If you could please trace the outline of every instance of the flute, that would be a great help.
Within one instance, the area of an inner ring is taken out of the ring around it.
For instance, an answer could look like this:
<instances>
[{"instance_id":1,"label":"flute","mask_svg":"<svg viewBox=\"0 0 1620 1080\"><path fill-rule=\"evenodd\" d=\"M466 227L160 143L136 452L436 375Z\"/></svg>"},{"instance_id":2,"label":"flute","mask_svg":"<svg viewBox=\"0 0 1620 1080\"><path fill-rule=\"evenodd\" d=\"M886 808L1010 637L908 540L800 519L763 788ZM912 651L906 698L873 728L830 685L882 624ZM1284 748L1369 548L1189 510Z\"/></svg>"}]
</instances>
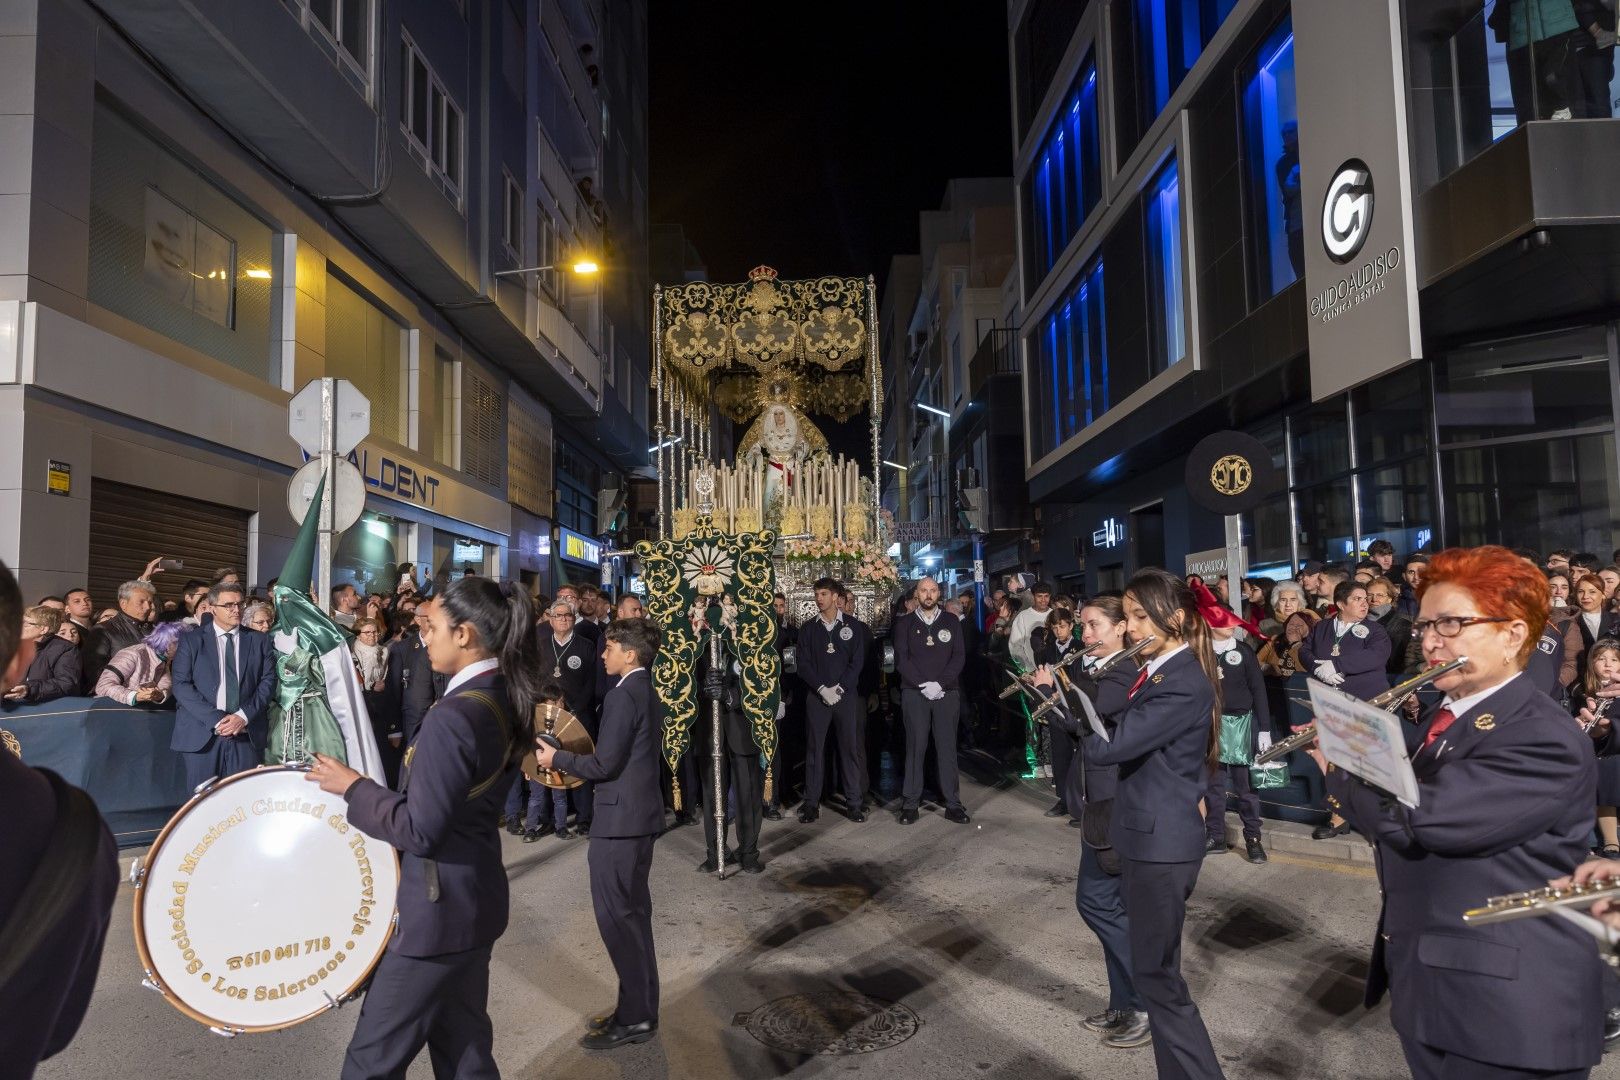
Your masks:
<instances>
[{"instance_id":1,"label":"flute","mask_svg":"<svg viewBox=\"0 0 1620 1080\"><path fill-rule=\"evenodd\" d=\"M1406 681L1371 699L1368 703L1385 709L1390 712L1396 711L1408 697L1433 680L1461 667L1468 662L1468 657L1459 657L1450 661L1435 665ZM1274 743L1255 757L1253 764L1257 766L1269 763L1306 746L1316 739L1317 725L1312 722L1284 739Z\"/></svg>"}]
</instances>

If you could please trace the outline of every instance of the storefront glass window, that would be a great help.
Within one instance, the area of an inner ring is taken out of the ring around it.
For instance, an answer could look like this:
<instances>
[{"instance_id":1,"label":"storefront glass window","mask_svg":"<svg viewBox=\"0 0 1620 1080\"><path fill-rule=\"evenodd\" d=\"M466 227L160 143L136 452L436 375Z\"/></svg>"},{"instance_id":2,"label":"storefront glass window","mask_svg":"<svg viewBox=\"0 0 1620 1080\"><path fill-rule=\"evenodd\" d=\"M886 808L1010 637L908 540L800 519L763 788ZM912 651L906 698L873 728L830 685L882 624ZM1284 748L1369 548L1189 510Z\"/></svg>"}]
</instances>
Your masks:
<instances>
[{"instance_id":1,"label":"storefront glass window","mask_svg":"<svg viewBox=\"0 0 1620 1080\"><path fill-rule=\"evenodd\" d=\"M1250 532L1250 547L1249 558L1252 570L1266 570L1269 575L1276 576L1275 567L1286 567L1292 560L1290 501L1289 493L1285 489L1258 507L1248 517ZM1287 476L1285 425L1280 419L1250 432L1269 450L1273 464L1279 475Z\"/></svg>"},{"instance_id":2,"label":"storefront glass window","mask_svg":"<svg viewBox=\"0 0 1620 1080\"><path fill-rule=\"evenodd\" d=\"M1392 543L1400 557L1432 545L1434 539L1431 484L1432 469L1427 455L1414 455L1402 463L1363 471L1358 474L1362 542L1356 550L1363 553L1373 539L1385 539ZM1330 552L1333 557L1350 558L1352 552Z\"/></svg>"},{"instance_id":3,"label":"storefront glass window","mask_svg":"<svg viewBox=\"0 0 1620 1080\"><path fill-rule=\"evenodd\" d=\"M1185 322L1183 310L1183 280L1179 177L1176 163L1173 159L1158 175L1148 189L1146 200L1147 247L1149 264L1149 300L1155 332L1153 342L1153 370L1157 374L1185 357Z\"/></svg>"},{"instance_id":4,"label":"storefront glass window","mask_svg":"<svg viewBox=\"0 0 1620 1080\"><path fill-rule=\"evenodd\" d=\"M1560 547L1606 555L1615 548L1620 531L1614 508L1620 505L1620 484L1617 480L1614 437L1612 433L1446 451L1441 455L1447 501L1452 518L1448 525L1448 542L1465 546L1493 543L1545 552Z\"/></svg>"},{"instance_id":5,"label":"storefront glass window","mask_svg":"<svg viewBox=\"0 0 1620 1080\"><path fill-rule=\"evenodd\" d=\"M1295 483L1308 484L1346 471L1350 467L1348 427L1344 399L1337 397L1316 405L1295 417L1293 424Z\"/></svg>"},{"instance_id":6,"label":"storefront glass window","mask_svg":"<svg viewBox=\"0 0 1620 1080\"><path fill-rule=\"evenodd\" d=\"M1380 463L1427 451L1429 447L1428 397L1425 382L1425 365L1415 364L1377 380L1352 392L1358 466Z\"/></svg>"},{"instance_id":7,"label":"storefront glass window","mask_svg":"<svg viewBox=\"0 0 1620 1080\"><path fill-rule=\"evenodd\" d=\"M1030 209L1036 283L1046 275L1096 205L1101 192L1100 155L1095 64L1089 57L1083 64L1074 88L1065 100L1044 139L1026 180L1026 196Z\"/></svg>"},{"instance_id":8,"label":"storefront glass window","mask_svg":"<svg viewBox=\"0 0 1620 1080\"><path fill-rule=\"evenodd\" d=\"M1606 329L1601 326L1581 330L1494 343L1449 354L1436 366L1436 419L1441 445L1608 425L1613 421Z\"/></svg>"},{"instance_id":9,"label":"storefront glass window","mask_svg":"<svg viewBox=\"0 0 1620 1080\"><path fill-rule=\"evenodd\" d=\"M1345 477L1295 492L1299 516L1299 548L1301 557L1306 559L1328 557L1342 559L1354 543L1353 503L1349 478Z\"/></svg>"},{"instance_id":10,"label":"storefront glass window","mask_svg":"<svg viewBox=\"0 0 1620 1080\"><path fill-rule=\"evenodd\" d=\"M378 592L391 595L398 583L397 568L406 550L406 523L368 511L363 513L359 522L341 535L334 557L333 581L352 583L363 593Z\"/></svg>"},{"instance_id":11,"label":"storefront glass window","mask_svg":"<svg viewBox=\"0 0 1620 1080\"><path fill-rule=\"evenodd\" d=\"M1303 276L1303 224L1292 23L1286 18L1268 36L1245 67L1242 79L1243 136L1249 198L1249 233L1253 240L1258 300L1268 299Z\"/></svg>"}]
</instances>

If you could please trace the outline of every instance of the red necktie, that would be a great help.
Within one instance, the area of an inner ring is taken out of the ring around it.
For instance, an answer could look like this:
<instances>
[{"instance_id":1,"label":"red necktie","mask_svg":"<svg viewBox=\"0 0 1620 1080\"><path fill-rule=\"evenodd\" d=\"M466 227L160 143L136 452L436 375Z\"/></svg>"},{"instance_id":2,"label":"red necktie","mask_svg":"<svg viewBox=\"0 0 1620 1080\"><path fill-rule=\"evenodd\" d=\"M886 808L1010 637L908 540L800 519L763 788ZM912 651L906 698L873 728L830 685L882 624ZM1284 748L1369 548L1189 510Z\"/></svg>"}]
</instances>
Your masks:
<instances>
[{"instance_id":1,"label":"red necktie","mask_svg":"<svg viewBox=\"0 0 1620 1080\"><path fill-rule=\"evenodd\" d=\"M1144 684L1148 677L1148 669L1144 667L1141 671L1128 692L1128 697L1132 697Z\"/></svg>"},{"instance_id":2,"label":"red necktie","mask_svg":"<svg viewBox=\"0 0 1620 1080\"><path fill-rule=\"evenodd\" d=\"M1425 736L1422 748L1427 748L1455 722L1456 716L1450 708L1443 707L1437 711Z\"/></svg>"}]
</instances>

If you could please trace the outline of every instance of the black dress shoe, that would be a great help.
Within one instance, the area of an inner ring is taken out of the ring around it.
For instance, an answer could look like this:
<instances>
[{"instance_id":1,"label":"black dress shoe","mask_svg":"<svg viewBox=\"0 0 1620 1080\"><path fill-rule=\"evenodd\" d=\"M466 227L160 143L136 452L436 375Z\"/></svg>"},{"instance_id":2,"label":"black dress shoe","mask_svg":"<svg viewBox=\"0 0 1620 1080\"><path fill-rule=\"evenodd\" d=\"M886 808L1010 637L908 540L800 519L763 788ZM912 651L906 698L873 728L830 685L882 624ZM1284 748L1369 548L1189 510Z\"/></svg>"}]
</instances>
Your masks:
<instances>
[{"instance_id":1,"label":"black dress shoe","mask_svg":"<svg viewBox=\"0 0 1620 1080\"><path fill-rule=\"evenodd\" d=\"M1072 828L1083 828L1084 824L1083 820L1071 818L1067 823L1068 826Z\"/></svg>"},{"instance_id":2,"label":"black dress shoe","mask_svg":"<svg viewBox=\"0 0 1620 1080\"><path fill-rule=\"evenodd\" d=\"M756 857L742 859L740 865L743 872L751 874L758 874L763 872L764 868L764 864Z\"/></svg>"},{"instance_id":3,"label":"black dress shoe","mask_svg":"<svg viewBox=\"0 0 1620 1080\"><path fill-rule=\"evenodd\" d=\"M589 1018L587 1022L587 1031L594 1032L602 1030L613 1023L616 1010L611 1008L605 1012Z\"/></svg>"},{"instance_id":4,"label":"black dress shoe","mask_svg":"<svg viewBox=\"0 0 1620 1080\"><path fill-rule=\"evenodd\" d=\"M1337 826L1333 826L1330 822L1316 827L1311 834L1311 838L1315 840L1321 840L1349 834L1352 830L1350 824L1346 821Z\"/></svg>"},{"instance_id":5,"label":"black dress shoe","mask_svg":"<svg viewBox=\"0 0 1620 1080\"><path fill-rule=\"evenodd\" d=\"M1205 856L1223 854L1227 853L1228 848L1225 841L1211 837L1207 839L1204 849Z\"/></svg>"},{"instance_id":6,"label":"black dress shoe","mask_svg":"<svg viewBox=\"0 0 1620 1080\"><path fill-rule=\"evenodd\" d=\"M916 823L919 819L919 811L915 808L903 808L899 819L901 824L911 824Z\"/></svg>"},{"instance_id":7,"label":"black dress shoe","mask_svg":"<svg viewBox=\"0 0 1620 1080\"><path fill-rule=\"evenodd\" d=\"M519 819L513 818L507 822L505 827L507 832L512 835L521 836L524 831L523 825Z\"/></svg>"},{"instance_id":8,"label":"black dress shoe","mask_svg":"<svg viewBox=\"0 0 1620 1080\"><path fill-rule=\"evenodd\" d=\"M1260 864L1267 862L1267 855L1260 840L1256 838L1245 840L1246 857L1251 863Z\"/></svg>"},{"instance_id":9,"label":"black dress shoe","mask_svg":"<svg viewBox=\"0 0 1620 1080\"><path fill-rule=\"evenodd\" d=\"M538 828L526 830L523 835L523 843L532 843L542 839L543 834Z\"/></svg>"},{"instance_id":10,"label":"black dress shoe","mask_svg":"<svg viewBox=\"0 0 1620 1080\"><path fill-rule=\"evenodd\" d=\"M1082 1021L1083 1025L1090 1030L1106 1033L1118 1030L1130 1015L1129 1011L1108 1009L1103 1012L1086 1017Z\"/></svg>"},{"instance_id":11,"label":"black dress shoe","mask_svg":"<svg viewBox=\"0 0 1620 1080\"><path fill-rule=\"evenodd\" d=\"M683 810L675 812L674 821L675 827L682 827L694 824L694 819L691 813Z\"/></svg>"},{"instance_id":12,"label":"black dress shoe","mask_svg":"<svg viewBox=\"0 0 1620 1080\"><path fill-rule=\"evenodd\" d=\"M1069 814L1068 810L1063 800L1059 800L1043 814L1047 817L1053 818Z\"/></svg>"},{"instance_id":13,"label":"black dress shoe","mask_svg":"<svg viewBox=\"0 0 1620 1080\"><path fill-rule=\"evenodd\" d=\"M608 1050L631 1044L649 1041L657 1032L657 1021L648 1021L630 1025L621 1024L615 1021L582 1037L579 1042L582 1047L593 1050Z\"/></svg>"},{"instance_id":14,"label":"black dress shoe","mask_svg":"<svg viewBox=\"0 0 1620 1080\"><path fill-rule=\"evenodd\" d=\"M815 822L819 816L819 810L814 808L800 810L798 817L799 822L803 824L807 824Z\"/></svg>"},{"instance_id":15,"label":"black dress shoe","mask_svg":"<svg viewBox=\"0 0 1620 1080\"><path fill-rule=\"evenodd\" d=\"M1605 1015L1604 1026L1603 1044L1606 1050L1620 1041L1620 1007L1608 1009Z\"/></svg>"},{"instance_id":16,"label":"black dress shoe","mask_svg":"<svg viewBox=\"0 0 1620 1080\"><path fill-rule=\"evenodd\" d=\"M963 807L953 807L947 809L944 815L945 819L951 822L959 824L967 824L972 820Z\"/></svg>"},{"instance_id":17,"label":"black dress shoe","mask_svg":"<svg viewBox=\"0 0 1620 1080\"><path fill-rule=\"evenodd\" d=\"M763 812L763 816L766 820L777 821L781 820L783 815L778 807L774 806L767 806Z\"/></svg>"},{"instance_id":18,"label":"black dress shoe","mask_svg":"<svg viewBox=\"0 0 1620 1080\"><path fill-rule=\"evenodd\" d=\"M572 834L568 828L564 827L556 830L553 835L560 840L564 840L572 838Z\"/></svg>"},{"instance_id":19,"label":"black dress shoe","mask_svg":"<svg viewBox=\"0 0 1620 1080\"><path fill-rule=\"evenodd\" d=\"M867 821L867 816L864 809L858 808L849 814L849 820L856 823L861 823Z\"/></svg>"},{"instance_id":20,"label":"black dress shoe","mask_svg":"<svg viewBox=\"0 0 1620 1080\"><path fill-rule=\"evenodd\" d=\"M576 835L582 838L589 838L590 822L576 825L575 831Z\"/></svg>"},{"instance_id":21,"label":"black dress shoe","mask_svg":"<svg viewBox=\"0 0 1620 1080\"><path fill-rule=\"evenodd\" d=\"M1148 1015L1145 1011L1132 1011L1125 1014L1126 1018L1119 1027L1113 1030L1101 1040L1104 1045L1113 1048L1131 1048L1143 1046L1151 1041L1151 1032Z\"/></svg>"}]
</instances>

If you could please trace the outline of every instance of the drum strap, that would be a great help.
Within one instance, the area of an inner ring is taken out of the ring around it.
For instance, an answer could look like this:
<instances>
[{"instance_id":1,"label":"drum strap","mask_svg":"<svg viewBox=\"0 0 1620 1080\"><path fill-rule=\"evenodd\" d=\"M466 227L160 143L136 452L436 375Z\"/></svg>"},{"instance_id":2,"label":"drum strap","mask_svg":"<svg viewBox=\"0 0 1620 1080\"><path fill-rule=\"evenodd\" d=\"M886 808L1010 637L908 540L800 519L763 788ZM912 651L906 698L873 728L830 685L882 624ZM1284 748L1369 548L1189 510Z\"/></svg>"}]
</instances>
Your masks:
<instances>
[{"instance_id":1,"label":"drum strap","mask_svg":"<svg viewBox=\"0 0 1620 1080\"><path fill-rule=\"evenodd\" d=\"M0 988L5 985L27 964L35 959L35 954L63 916L82 895L101 846L101 818L88 794L70 785L50 770L38 769L53 787L55 799L55 822L44 853L0 933L0 940L6 943L5 955L0 960Z\"/></svg>"}]
</instances>

